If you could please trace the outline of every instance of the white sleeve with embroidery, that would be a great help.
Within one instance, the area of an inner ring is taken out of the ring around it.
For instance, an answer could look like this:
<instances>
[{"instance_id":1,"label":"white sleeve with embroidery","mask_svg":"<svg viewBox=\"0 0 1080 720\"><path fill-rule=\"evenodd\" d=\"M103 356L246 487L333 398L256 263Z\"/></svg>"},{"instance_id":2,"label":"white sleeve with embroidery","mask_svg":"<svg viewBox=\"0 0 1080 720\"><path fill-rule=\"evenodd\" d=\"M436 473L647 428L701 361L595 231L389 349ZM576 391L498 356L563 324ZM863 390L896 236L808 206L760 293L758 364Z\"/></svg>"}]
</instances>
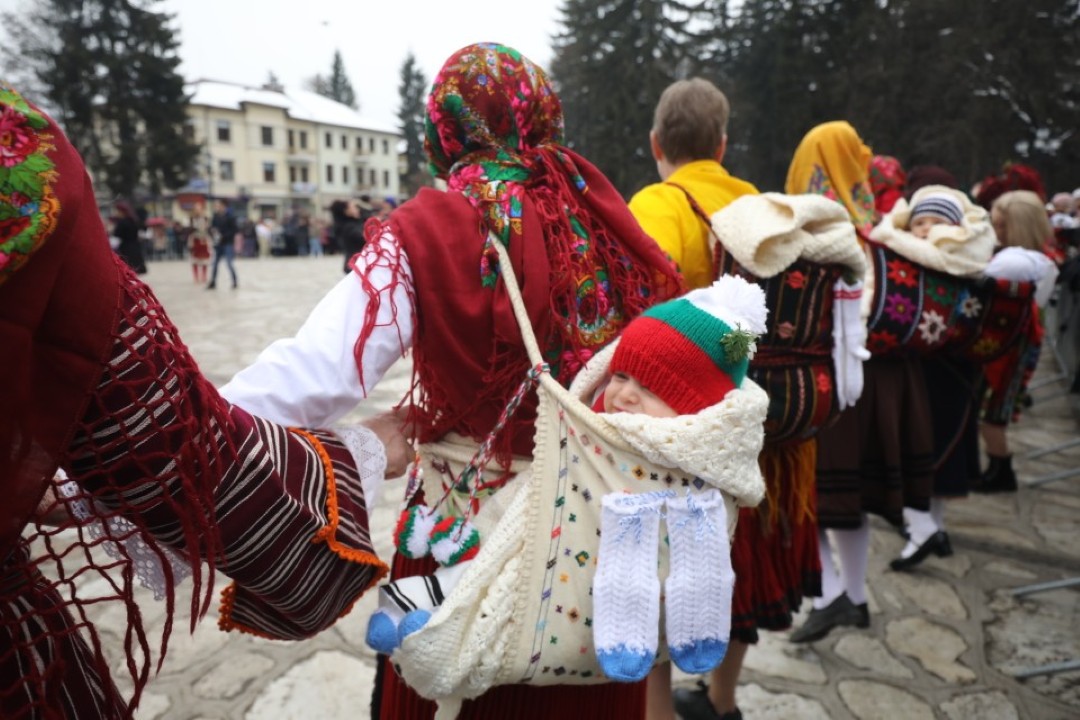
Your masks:
<instances>
[{"instance_id":1,"label":"white sleeve with embroidery","mask_svg":"<svg viewBox=\"0 0 1080 720\"><path fill-rule=\"evenodd\" d=\"M357 273L348 274L324 296L294 337L278 340L263 351L252 365L239 372L220 391L227 400L252 414L283 425L326 429L354 408L413 342L413 324L412 277L407 258L395 237L387 230L379 240L366 244L357 261ZM354 353L371 301L370 292L376 292L379 300L374 327L363 348L359 373Z\"/></svg>"}]
</instances>

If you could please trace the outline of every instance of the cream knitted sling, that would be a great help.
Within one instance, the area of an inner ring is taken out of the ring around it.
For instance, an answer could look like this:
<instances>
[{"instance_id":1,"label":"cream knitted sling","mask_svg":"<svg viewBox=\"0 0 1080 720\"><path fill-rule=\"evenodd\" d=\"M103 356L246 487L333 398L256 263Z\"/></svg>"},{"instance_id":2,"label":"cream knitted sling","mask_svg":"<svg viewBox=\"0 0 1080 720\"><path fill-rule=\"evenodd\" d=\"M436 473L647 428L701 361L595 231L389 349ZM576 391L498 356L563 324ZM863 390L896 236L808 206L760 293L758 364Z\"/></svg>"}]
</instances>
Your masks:
<instances>
[{"instance_id":1,"label":"cream knitted sling","mask_svg":"<svg viewBox=\"0 0 1080 720\"><path fill-rule=\"evenodd\" d=\"M404 638L392 657L402 677L420 696L439 701L439 718L454 718L463 699L478 697L492 687L504 684L581 684L605 682L594 650L592 588L600 542L601 498L610 493L641 493L707 486L696 474L665 465L664 452L651 453L651 462L608 421L544 371L538 382L539 406L532 463L522 460L513 469L518 474L486 500L473 520L481 532L481 549L424 627ZM732 448L709 470L721 480L730 531L737 516L735 491L743 505L756 503L764 490L757 464L767 398L761 389L749 381L731 394L727 412L716 415ZM443 497L447 479L456 478L475 453L458 438L420 447L425 497ZM542 356L526 314L513 271L501 243L496 242L502 274L532 364L542 366Z\"/></svg>"}]
</instances>

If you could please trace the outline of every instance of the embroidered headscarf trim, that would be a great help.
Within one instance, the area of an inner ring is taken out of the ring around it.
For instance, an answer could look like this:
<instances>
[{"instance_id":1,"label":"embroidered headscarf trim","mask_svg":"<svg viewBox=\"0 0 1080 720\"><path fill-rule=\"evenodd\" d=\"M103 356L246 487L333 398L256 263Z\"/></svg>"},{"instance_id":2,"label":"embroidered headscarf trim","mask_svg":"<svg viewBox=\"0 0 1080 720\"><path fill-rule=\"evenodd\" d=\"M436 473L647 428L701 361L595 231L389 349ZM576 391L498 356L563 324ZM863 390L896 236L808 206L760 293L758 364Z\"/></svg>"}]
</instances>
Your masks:
<instances>
[{"instance_id":1,"label":"embroidered headscarf trim","mask_svg":"<svg viewBox=\"0 0 1080 720\"><path fill-rule=\"evenodd\" d=\"M54 149L52 133L47 132L48 120L35 110L13 89L0 84L0 285L22 266L52 232L57 222L59 206L53 187L56 176L55 165L46 153Z\"/></svg>"}]
</instances>

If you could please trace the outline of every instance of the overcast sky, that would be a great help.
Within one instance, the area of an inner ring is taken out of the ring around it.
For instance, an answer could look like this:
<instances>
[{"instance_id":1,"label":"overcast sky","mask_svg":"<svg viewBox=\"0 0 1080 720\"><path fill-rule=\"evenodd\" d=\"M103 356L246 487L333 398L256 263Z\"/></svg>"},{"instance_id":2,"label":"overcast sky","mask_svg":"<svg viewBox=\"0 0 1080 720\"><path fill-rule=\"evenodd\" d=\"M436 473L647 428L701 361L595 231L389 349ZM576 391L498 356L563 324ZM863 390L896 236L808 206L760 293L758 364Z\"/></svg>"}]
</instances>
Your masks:
<instances>
[{"instance_id":1,"label":"overcast sky","mask_svg":"<svg viewBox=\"0 0 1080 720\"><path fill-rule=\"evenodd\" d=\"M540 0L482 4L437 0L262 0L253 3L240 0L163 0L157 7L174 15L181 37L182 72L188 80L203 78L228 81L248 85L262 85L272 70L287 88L299 88L304 80L318 73L329 74L335 48L340 49L363 115L381 125L397 126L398 88L401 64L412 50L429 83L450 53L473 42L490 41L511 45L547 70L551 60L551 38L558 26L560 0ZM20 11L41 0L0 0L0 11Z\"/></svg>"},{"instance_id":2,"label":"overcast sky","mask_svg":"<svg viewBox=\"0 0 1080 720\"><path fill-rule=\"evenodd\" d=\"M397 126L400 68L408 52L413 51L429 84L445 59L458 48L477 41L493 41L511 45L546 69L551 61L551 36L556 32L559 0L478 4L443 0L384 0L378 3L355 0L264 0L254 3L231 0L164 0L160 7L175 15L182 42L183 73L187 79L206 78L255 85L263 84L271 69L289 89L318 73L329 74L335 48L340 49L363 115L382 125ZM1 5L14 0L0 0Z\"/></svg>"}]
</instances>

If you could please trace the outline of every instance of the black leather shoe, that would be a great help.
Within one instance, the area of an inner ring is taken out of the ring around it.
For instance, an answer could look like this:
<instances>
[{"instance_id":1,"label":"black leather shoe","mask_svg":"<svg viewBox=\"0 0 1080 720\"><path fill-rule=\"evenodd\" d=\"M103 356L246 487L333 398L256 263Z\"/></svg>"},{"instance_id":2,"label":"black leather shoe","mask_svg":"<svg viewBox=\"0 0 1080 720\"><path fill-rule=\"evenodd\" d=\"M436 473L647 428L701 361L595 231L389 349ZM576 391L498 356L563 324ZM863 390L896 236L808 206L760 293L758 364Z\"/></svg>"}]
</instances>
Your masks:
<instances>
[{"instance_id":1,"label":"black leather shoe","mask_svg":"<svg viewBox=\"0 0 1080 720\"><path fill-rule=\"evenodd\" d=\"M906 558L897 558L891 561L890 566L893 571L906 571L918 565L932 553L940 557L947 557L953 554L950 541L946 532L938 531L932 535L910 556Z\"/></svg>"},{"instance_id":2,"label":"black leather shoe","mask_svg":"<svg viewBox=\"0 0 1080 720\"><path fill-rule=\"evenodd\" d=\"M697 689L677 688L673 690L673 699L676 712L682 720L742 720L741 711L737 708L732 711L722 714L716 711L708 697L707 686L699 681Z\"/></svg>"},{"instance_id":3,"label":"black leather shoe","mask_svg":"<svg viewBox=\"0 0 1080 720\"><path fill-rule=\"evenodd\" d=\"M793 632L789 639L792 643L804 643L819 640L827 636L832 629L842 626L869 627L869 615L866 603L856 607L844 592L823 609L813 609L802 626Z\"/></svg>"}]
</instances>

